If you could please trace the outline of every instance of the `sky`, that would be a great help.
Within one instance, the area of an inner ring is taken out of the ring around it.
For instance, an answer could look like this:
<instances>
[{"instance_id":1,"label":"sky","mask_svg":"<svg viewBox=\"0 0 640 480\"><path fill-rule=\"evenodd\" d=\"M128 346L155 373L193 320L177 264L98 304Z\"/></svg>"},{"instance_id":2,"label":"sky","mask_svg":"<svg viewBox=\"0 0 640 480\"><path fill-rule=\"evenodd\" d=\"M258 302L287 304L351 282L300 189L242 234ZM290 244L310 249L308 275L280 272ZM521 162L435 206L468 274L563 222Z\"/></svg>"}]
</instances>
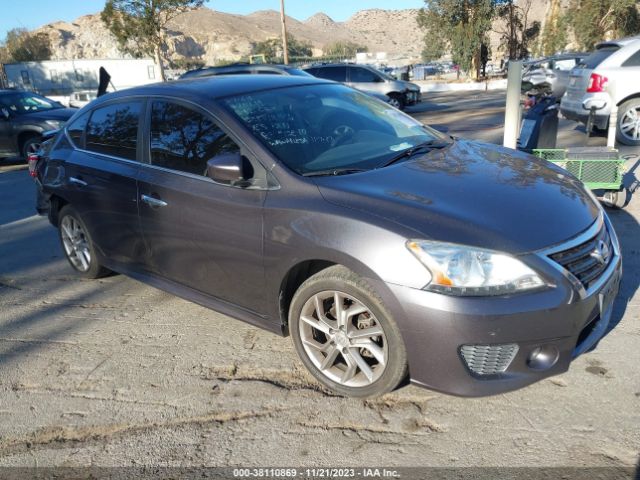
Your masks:
<instances>
[{"instance_id":1,"label":"sky","mask_svg":"<svg viewBox=\"0 0 640 480\"><path fill-rule=\"evenodd\" d=\"M20 27L31 29L60 20L71 21L83 15L99 12L104 7L105 0L0 0L0 40L4 38L9 29ZM392 2L385 0L323 0L319 2L312 0L285 0L285 10L288 16L301 20L305 19L321 10L337 21L343 21L347 19L358 10L375 8L392 9L419 8L424 5L423 0L396 0ZM228 13L247 14L257 10L280 9L280 0L210 0L205 5L210 8Z\"/></svg>"}]
</instances>

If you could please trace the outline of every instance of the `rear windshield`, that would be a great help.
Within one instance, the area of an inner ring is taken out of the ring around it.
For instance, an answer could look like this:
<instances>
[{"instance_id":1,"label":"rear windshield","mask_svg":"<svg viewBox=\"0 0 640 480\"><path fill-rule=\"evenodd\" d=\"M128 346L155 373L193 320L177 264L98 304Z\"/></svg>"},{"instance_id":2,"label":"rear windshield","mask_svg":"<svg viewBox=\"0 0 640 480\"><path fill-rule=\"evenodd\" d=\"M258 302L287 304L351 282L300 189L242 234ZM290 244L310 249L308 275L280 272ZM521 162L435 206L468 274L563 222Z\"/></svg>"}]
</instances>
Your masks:
<instances>
[{"instance_id":1,"label":"rear windshield","mask_svg":"<svg viewBox=\"0 0 640 480\"><path fill-rule=\"evenodd\" d=\"M594 51L593 53L581 61L579 65L587 69L595 69L599 65L606 59L614 53L620 49L620 46L614 45L608 45Z\"/></svg>"}]
</instances>

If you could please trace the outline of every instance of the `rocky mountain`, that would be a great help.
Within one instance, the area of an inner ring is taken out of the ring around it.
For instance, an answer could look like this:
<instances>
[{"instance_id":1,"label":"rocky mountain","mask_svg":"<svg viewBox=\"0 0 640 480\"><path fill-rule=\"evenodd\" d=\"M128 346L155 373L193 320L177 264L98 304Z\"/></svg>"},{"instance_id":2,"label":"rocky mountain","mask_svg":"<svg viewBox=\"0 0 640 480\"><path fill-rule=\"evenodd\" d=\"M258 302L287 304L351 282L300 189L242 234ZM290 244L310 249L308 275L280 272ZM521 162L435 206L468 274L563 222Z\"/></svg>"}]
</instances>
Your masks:
<instances>
[{"instance_id":1,"label":"rocky mountain","mask_svg":"<svg viewBox=\"0 0 640 480\"><path fill-rule=\"evenodd\" d=\"M211 64L226 60L235 60L250 53L252 43L280 36L281 28L279 12L272 10L258 11L248 15L237 15L220 12L205 7L176 17L170 26L168 46L170 58L189 58ZM390 56L416 58L420 55L422 34L415 21L417 10L362 10L344 22L336 22L324 13L318 13L303 21L290 17L286 19L288 31L297 39L309 42L313 45L314 54L320 55L323 47L336 41L349 41L366 46L373 52L380 51L388 52ZM82 58L110 58L122 56L114 39L102 24L98 14L81 17L72 22L55 22L37 29L51 36L54 59Z\"/></svg>"},{"instance_id":2,"label":"rocky mountain","mask_svg":"<svg viewBox=\"0 0 640 480\"><path fill-rule=\"evenodd\" d=\"M210 65L223 61L237 60L249 54L253 43L281 36L280 13L274 10L257 11L248 15L228 14L204 7L195 11L186 13L174 19L169 29L168 56L173 59L188 59L200 61ZM416 23L417 9L393 10L370 9L357 12L345 22L337 22L324 13L318 13L302 21L287 16L287 29L295 38L312 43L314 55L321 55L323 47L336 41L348 41L368 47L370 52L387 52L390 59L399 58L414 61L419 59L422 48L423 33ZM72 22L54 22L38 29L51 37L54 59L86 58L117 58L123 56L118 50L115 40L101 22L99 14L80 17ZM537 20L543 23L551 2L565 2L569 0L518 0L519 3L531 2L530 21ZM490 36L494 52L500 49L500 39L498 34L491 32Z\"/></svg>"}]
</instances>

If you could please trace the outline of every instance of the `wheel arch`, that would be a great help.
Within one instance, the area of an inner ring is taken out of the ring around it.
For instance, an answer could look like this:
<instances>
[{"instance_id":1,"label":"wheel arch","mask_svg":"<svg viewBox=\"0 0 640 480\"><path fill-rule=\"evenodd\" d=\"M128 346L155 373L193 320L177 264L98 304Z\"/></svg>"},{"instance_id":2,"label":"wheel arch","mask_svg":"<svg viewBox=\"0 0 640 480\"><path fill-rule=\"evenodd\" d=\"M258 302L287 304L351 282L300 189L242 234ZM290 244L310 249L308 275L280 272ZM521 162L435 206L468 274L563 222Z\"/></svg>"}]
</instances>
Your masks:
<instances>
[{"instance_id":1,"label":"wheel arch","mask_svg":"<svg viewBox=\"0 0 640 480\"><path fill-rule=\"evenodd\" d=\"M638 92L630 95L618 102L617 105L618 107L625 103L626 102L633 99L640 99L640 92Z\"/></svg>"},{"instance_id":2,"label":"wheel arch","mask_svg":"<svg viewBox=\"0 0 640 480\"><path fill-rule=\"evenodd\" d=\"M54 194L50 197L49 219L50 223L56 227L58 227L59 223L59 213L69 202L60 196Z\"/></svg>"}]
</instances>

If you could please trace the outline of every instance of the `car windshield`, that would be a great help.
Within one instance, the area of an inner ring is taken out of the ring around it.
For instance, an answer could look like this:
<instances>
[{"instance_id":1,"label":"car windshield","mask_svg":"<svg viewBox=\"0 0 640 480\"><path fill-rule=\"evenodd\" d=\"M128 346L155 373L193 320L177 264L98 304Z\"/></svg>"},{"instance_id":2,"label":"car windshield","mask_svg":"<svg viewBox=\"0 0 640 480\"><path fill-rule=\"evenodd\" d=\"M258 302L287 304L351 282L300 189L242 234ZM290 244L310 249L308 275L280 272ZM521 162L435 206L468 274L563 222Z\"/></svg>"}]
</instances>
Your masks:
<instances>
[{"instance_id":1,"label":"car windshield","mask_svg":"<svg viewBox=\"0 0 640 480\"><path fill-rule=\"evenodd\" d=\"M60 104L54 101L38 95L26 92L16 92L0 96L0 105L15 114L21 114L45 111L62 108Z\"/></svg>"},{"instance_id":2,"label":"car windshield","mask_svg":"<svg viewBox=\"0 0 640 480\"><path fill-rule=\"evenodd\" d=\"M349 169L365 170L372 169L384 164L402 152L425 142L446 141L448 137L420 123L402 112L367 95L345 86L337 85L310 85L250 93L223 99L223 104L281 161L292 170L302 175L333 170L345 172Z\"/></svg>"}]
</instances>

